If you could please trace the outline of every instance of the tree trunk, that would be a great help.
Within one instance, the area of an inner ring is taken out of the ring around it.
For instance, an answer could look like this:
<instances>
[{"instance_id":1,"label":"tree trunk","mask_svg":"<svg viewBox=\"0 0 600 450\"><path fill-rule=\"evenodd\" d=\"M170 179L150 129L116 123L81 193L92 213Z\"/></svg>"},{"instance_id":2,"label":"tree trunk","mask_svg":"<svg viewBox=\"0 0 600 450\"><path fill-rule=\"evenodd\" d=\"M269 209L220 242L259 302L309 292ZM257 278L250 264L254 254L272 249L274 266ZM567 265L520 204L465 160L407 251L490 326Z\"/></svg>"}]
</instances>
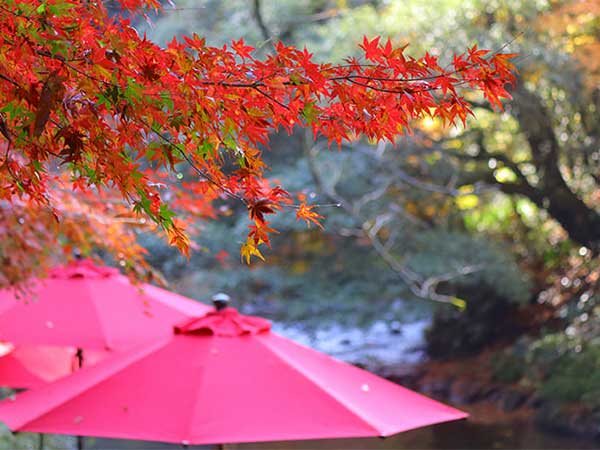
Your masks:
<instances>
[{"instance_id":1,"label":"tree trunk","mask_svg":"<svg viewBox=\"0 0 600 450\"><path fill-rule=\"evenodd\" d=\"M528 197L541 208L545 209L552 217L560 223L573 241L590 249L595 253L600 253L600 215L597 211L590 207L569 188L560 171L559 164L560 147L556 138L551 117L538 96L527 90L521 82L513 94L514 100L512 106L521 128L525 135L530 147L533 165L535 164L538 181Z\"/></svg>"}]
</instances>

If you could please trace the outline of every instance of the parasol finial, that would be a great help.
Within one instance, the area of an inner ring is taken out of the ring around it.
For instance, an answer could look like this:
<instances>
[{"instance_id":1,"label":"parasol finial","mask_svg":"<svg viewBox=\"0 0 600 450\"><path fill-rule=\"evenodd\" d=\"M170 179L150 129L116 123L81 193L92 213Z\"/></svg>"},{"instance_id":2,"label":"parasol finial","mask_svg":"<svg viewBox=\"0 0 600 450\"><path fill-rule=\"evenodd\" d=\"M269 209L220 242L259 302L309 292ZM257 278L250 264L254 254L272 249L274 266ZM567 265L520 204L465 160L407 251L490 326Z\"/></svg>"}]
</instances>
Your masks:
<instances>
[{"instance_id":1,"label":"parasol finial","mask_svg":"<svg viewBox=\"0 0 600 450\"><path fill-rule=\"evenodd\" d=\"M217 311L220 311L224 309L228 306L231 299L229 295L226 294L221 292L214 295L213 294L212 301L214 306Z\"/></svg>"}]
</instances>

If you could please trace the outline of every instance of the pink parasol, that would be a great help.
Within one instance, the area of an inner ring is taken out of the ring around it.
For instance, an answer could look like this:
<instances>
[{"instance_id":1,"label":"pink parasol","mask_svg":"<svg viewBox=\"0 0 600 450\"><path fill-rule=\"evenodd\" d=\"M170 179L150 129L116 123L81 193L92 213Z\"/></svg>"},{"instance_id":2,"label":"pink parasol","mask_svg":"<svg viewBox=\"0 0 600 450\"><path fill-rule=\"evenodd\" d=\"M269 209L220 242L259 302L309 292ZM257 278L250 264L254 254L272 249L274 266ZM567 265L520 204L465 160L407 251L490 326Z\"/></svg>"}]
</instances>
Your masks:
<instances>
[{"instance_id":1,"label":"pink parasol","mask_svg":"<svg viewBox=\"0 0 600 450\"><path fill-rule=\"evenodd\" d=\"M13 290L8 289L0 291L0 340L18 344L34 344L115 350L121 350L153 339L157 337L170 335L173 324L208 311L209 307L166 290L147 284L133 285L128 278L120 274L117 269L95 265L91 260L81 260L52 270L47 279L33 280L27 288L27 295L19 298Z\"/></svg>"},{"instance_id":2,"label":"pink parasol","mask_svg":"<svg viewBox=\"0 0 600 450\"><path fill-rule=\"evenodd\" d=\"M25 431L197 444L385 436L436 423L465 418L467 414L418 394L372 374L295 343L270 331L270 323L264 319L240 315L234 308L224 308L185 322L176 328L172 335L117 355L65 378L0 403L0 418L12 431Z\"/></svg>"},{"instance_id":3,"label":"pink parasol","mask_svg":"<svg viewBox=\"0 0 600 450\"><path fill-rule=\"evenodd\" d=\"M25 345L15 347L10 344L2 344L0 352L0 385L19 389L37 387L70 374L78 368L77 348L73 347L64 347L33 345L29 346ZM83 365L93 365L108 356L110 351L96 350L86 350Z\"/></svg>"},{"instance_id":4,"label":"pink parasol","mask_svg":"<svg viewBox=\"0 0 600 450\"><path fill-rule=\"evenodd\" d=\"M66 266L54 268L47 279L33 280L28 284L25 296L9 289L0 291L0 340L10 342L17 350L0 359L0 385L23 388L30 387L68 374L67 368L95 362L102 355L111 350L121 351L144 342L171 335L173 324L204 313L209 310L208 306L160 288L147 284L133 285L127 277L120 275L117 269L95 265L91 260L78 260ZM36 349L36 345L45 346Z\"/></svg>"}]
</instances>

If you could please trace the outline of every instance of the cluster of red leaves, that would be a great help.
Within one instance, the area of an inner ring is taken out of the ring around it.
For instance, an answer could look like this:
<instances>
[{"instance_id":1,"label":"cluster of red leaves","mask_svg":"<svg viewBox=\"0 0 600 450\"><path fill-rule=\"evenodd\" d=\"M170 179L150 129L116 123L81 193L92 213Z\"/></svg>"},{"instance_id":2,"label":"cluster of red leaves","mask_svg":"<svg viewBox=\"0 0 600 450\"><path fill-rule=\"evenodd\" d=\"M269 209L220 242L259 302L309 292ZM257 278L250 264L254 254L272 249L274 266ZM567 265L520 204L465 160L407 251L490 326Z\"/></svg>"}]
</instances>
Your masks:
<instances>
[{"instance_id":1,"label":"cluster of red leaves","mask_svg":"<svg viewBox=\"0 0 600 450\"><path fill-rule=\"evenodd\" d=\"M246 204L252 224L241 256L259 255L258 244L268 244L272 230L264 217L287 205L296 208L298 218L317 223L318 215L308 204L292 205L288 192L267 182L259 148L267 144L270 132L282 128L290 132L295 126L307 127L337 144L360 135L391 140L409 129L411 120L432 116L451 123L465 120L471 112L458 88L479 89L492 104L501 107L500 99L509 97L504 86L513 80L509 55L473 49L454 57L449 67L441 67L431 54L418 59L406 55L403 48L364 38L362 59L349 58L344 65L316 64L308 51L278 44L273 53L262 59L253 57L253 49L241 40L223 48L210 47L197 35L170 42L165 49L138 35L126 18L110 18L101 3L78 0L4 0L0 6L0 155L0 201L5 209L18 204L60 211L61 196L54 189L61 174L68 173L73 190L85 193L115 192L137 214L148 218L166 230L172 243L186 253L190 243L173 210L191 217L214 218L213 201L228 195ZM157 0L120 0L124 9L136 11L143 7L158 8ZM189 171L194 175L181 182L183 172Z\"/></svg>"}]
</instances>

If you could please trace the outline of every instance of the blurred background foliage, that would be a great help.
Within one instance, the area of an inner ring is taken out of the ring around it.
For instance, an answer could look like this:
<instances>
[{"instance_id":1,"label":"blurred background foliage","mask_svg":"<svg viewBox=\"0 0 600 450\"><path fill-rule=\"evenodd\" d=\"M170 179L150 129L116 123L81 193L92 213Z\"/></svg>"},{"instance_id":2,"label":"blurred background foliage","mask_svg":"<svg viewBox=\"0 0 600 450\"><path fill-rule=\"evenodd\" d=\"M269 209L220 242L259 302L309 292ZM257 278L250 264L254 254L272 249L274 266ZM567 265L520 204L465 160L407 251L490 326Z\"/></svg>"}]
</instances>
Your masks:
<instances>
[{"instance_id":1,"label":"blurred background foliage","mask_svg":"<svg viewBox=\"0 0 600 450\"><path fill-rule=\"evenodd\" d=\"M237 255L247 224L242 206L224 200L221 206L222 220L204 225L196 239L199 247L189 262L151 236L142 236L152 264L161 270L178 290L202 300L219 291L229 292L241 308L310 329L334 323L350 327L382 322L390 327L424 318L432 320L425 344L430 356L440 358L464 357L500 343L492 363L495 380L534 386L545 400L561 403L576 402L600 415L600 339L598 291L600 239L600 3L595 0L401 0L306 0L254 1L182 0L139 28L161 44L176 35L197 33L216 46L241 37L265 56L275 40L307 48L323 61L338 61L355 54L362 35L390 37L396 45L410 44L407 51L418 56L426 51L445 59L471 45L517 53L518 82L504 111L492 111L477 92L467 93L476 114L465 129L427 120L414 124L414 133L391 144L361 141L345 144L341 152L301 132L274 135L265 156L275 180L290 190L304 193L312 203L328 205L318 209L325 217L323 231L296 222L292 213L283 212L272 223L279 231L265 262L245 267Z\"/></svg>"}]
</instances>

